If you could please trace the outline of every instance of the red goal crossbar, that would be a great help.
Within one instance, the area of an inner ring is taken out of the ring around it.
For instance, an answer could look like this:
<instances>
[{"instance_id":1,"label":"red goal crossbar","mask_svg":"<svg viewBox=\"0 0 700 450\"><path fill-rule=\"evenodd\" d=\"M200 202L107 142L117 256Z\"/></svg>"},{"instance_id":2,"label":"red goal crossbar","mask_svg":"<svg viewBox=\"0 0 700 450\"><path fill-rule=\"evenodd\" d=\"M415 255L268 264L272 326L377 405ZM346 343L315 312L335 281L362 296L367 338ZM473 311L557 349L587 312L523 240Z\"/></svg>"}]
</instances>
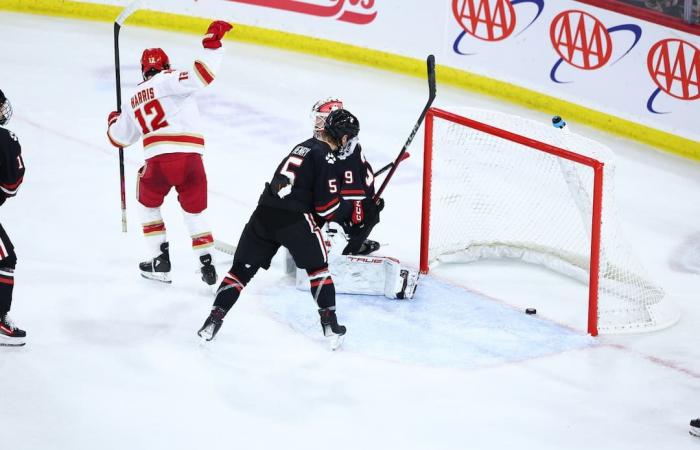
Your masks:
<instances>
[{"instance_id":1,"label":"red goal crossbar","mask_svg":"<svg viewBox=\"0 0 700 450\"><path fill-rule=\"evenodd\" d=\"M533 150L548 153L592 168L594 173L591 238L589 293L588 324L588 332L593 336L598 335L598 322L597 318L599 281L601 225L603 182L603 173L604 163L589 157L492 126L436 108L430 108L425 119L422 216L421 225L420 272L427 275L429 268L429 251L431 196L433 145L433 122L437 118L465 126L527 147Z\"/></svg>"}]
</instances>

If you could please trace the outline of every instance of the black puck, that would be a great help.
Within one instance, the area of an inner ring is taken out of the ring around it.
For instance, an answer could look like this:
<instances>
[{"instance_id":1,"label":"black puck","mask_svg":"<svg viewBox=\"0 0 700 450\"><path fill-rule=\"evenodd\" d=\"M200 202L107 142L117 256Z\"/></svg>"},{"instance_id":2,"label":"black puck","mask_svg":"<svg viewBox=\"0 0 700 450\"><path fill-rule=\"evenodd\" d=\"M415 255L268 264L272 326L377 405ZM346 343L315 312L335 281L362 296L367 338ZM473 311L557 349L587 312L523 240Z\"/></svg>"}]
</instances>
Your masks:
<instances>
[{"instance_id":1,"label":"black puck","mask_svg":"<svg viewBox=\"0 0 700 450\"><path fill-rule=\"evenodd\" d=\"M536 309L534 308L528 308L524 311L529 315L533 315L537 313Z\"/></svg>"}]
</instances>

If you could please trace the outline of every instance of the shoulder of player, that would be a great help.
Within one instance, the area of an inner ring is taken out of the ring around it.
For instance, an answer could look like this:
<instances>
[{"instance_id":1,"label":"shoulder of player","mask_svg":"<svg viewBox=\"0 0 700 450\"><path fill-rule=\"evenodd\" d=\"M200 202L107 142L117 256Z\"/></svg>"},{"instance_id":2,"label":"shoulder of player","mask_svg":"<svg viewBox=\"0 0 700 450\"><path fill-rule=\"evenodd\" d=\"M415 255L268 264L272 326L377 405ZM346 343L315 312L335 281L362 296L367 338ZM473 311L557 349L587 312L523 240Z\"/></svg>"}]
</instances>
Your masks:
<instances>
[{"instance_id":1,"label":"shoulder of player","mask_svg":"<svg viewBox=\"0 0 700 450\"><path fill-rule=\"evenodd\" d=\"M290 153L292 155L304 158L310 157L316 159L325 158L325 155L330 151L330 147L324 142L314 138L311 138L295 146Z\"/></svg>"},{"instance_id":2,"label":"shoulder of player","mask_svg":"<svg viewBox=\"0 0 700 450\"><path fill-rule=\"evenodd\" d=\"M1 127L0 128L0 143L10 143L14 142L19 143L19 140L15 133L5 128Z\"/></svg>"},{"instance_id":3,"label":"shoulder of player","mask_svg":"<svg viewBox=\"0 0 700 450\"><path fill-rule=\"evenodd\" d=\"M160 84L168 82L172 79L178 79L182 76L187 77L187 72L183 72L175 70L168 70L157 73L153 76L147 80L138 83L137 87L132 91L132 95L136 94L141 91L148 88L157 86Z\"/></svg>"},{"instance_id":4,"label":"shoulder of player","mask_svg":"<svg viewBox=\"0 0 700 450\"><path fill-rule=\"evenodd\" d=\"M161 72L154 77L152 78L154 79L158 79L159 77L162 81L163 80L171 78L179 78L184 76L188 76L188 72L186 71L182 71L171 69L170 70L166 70Z\"/></svg>"}]
</instances>

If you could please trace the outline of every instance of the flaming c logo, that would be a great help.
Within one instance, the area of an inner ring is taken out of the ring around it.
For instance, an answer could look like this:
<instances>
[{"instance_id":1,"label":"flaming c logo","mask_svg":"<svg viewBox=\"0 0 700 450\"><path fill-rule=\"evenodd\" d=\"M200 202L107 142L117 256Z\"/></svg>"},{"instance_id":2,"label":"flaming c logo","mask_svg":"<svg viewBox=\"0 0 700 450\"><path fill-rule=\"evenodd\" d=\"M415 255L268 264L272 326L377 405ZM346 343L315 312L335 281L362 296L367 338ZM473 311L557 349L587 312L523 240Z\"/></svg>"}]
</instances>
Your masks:
<instances>
[{"instance_id":1,"label":"flaming c logo","mask_svg":"<svg viewBox=\"0 0 700 450\"><path fill-rule=\"evenodd\" d=\"M647 108L651 113L665 114L654 109L653 104L655 99L662 91L669 95L678 99L690 101L700 98L700 50L690 43L677 39L665 39L654 44L648 53L647 62L648 71L658 88L652 94L647 102Z\"/></svg>"},{"instance_id":2,"label":"flaming c logo","mask_svg":"<svg viewBox=\"0 0 700 450\"><path fill-rule=\"evenodd\" d=\"M611 34L618 31L631 31L635 36L635 41L625 53L616 60L613 64L628 54L636 45L641 37L642 32L639 26L632 24L624 24L607 29L602 22L592 15L584 11L576 10L568 10L562 12L553 19L550 28L550 39L553 46L560 58L553 67L550 73L550 79L557 83L567 83L556 78L556 71L564 61L572 66L584 70L596 70L602 68L610 61L613 51L613 42Z\"/></svg>"},{"instance_id":3,"label":"flaming c logo","mask_svg":"<svg viewBox=\"0 0 700 450\"><path fill-rule=\"evenodd\" d=\"M470 55L470 53L464 53L459 49L460 41L468 34L480 40L494 42L507 39L514 33L517 22L517 16L514 6L523 3L531 3L537 6L538 10L534 18L521 32L528 28L537 20L544 8L544 0L452 0L452 11L455 18L463 30L453 44L453 50L459 55Z\"/></svg>"}]
</instances>

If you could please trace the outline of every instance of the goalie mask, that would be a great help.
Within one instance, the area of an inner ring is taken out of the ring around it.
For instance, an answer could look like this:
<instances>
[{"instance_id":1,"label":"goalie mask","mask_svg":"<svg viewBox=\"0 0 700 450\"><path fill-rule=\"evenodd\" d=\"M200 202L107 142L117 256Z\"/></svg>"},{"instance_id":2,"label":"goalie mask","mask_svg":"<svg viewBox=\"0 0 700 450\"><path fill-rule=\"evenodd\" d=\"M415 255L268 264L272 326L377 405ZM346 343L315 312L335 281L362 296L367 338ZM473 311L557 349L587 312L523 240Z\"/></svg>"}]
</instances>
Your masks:
<instances>
[{"instance_id":1,"label":"goalie mask","mask_svg":"<svg viewBox=\"0 0 700 450\"><path fill-rule=\"evenodd\" d=\"M343 109L339 109L331 112L326 119L324 126L324 131L329 134L338 145L340 151L343 151L354 139L359 134L360 128L359 120L351 113L347 110ZM342 138L347 135L347 141L343 146Z\"/></svg>"},{"instance_id":2,"label":"goalie mask","mask_svg":"<svg viewBox=\"0 0 700 450\"><path fill-rule=\"evenodd\" d=\"M325 120L331 112L339 109L343 109L343 104L342 100L332 97L328 97L315 103L311 111L311 117L313 121L314 131L313 133L314 137L318 138L320 133L324 128Z\"/></svg>"},{"instance_id":3,"label":"goalie mask","mask_svg":"<svg viewBox=\"0 0 700 450\"><path fill-rule=\"evenodd\" d=\"M11 117L13 112L11 104L2 91L0 89L0 125L4 125L8 123Z\"/></svg>"}]
</instances>

